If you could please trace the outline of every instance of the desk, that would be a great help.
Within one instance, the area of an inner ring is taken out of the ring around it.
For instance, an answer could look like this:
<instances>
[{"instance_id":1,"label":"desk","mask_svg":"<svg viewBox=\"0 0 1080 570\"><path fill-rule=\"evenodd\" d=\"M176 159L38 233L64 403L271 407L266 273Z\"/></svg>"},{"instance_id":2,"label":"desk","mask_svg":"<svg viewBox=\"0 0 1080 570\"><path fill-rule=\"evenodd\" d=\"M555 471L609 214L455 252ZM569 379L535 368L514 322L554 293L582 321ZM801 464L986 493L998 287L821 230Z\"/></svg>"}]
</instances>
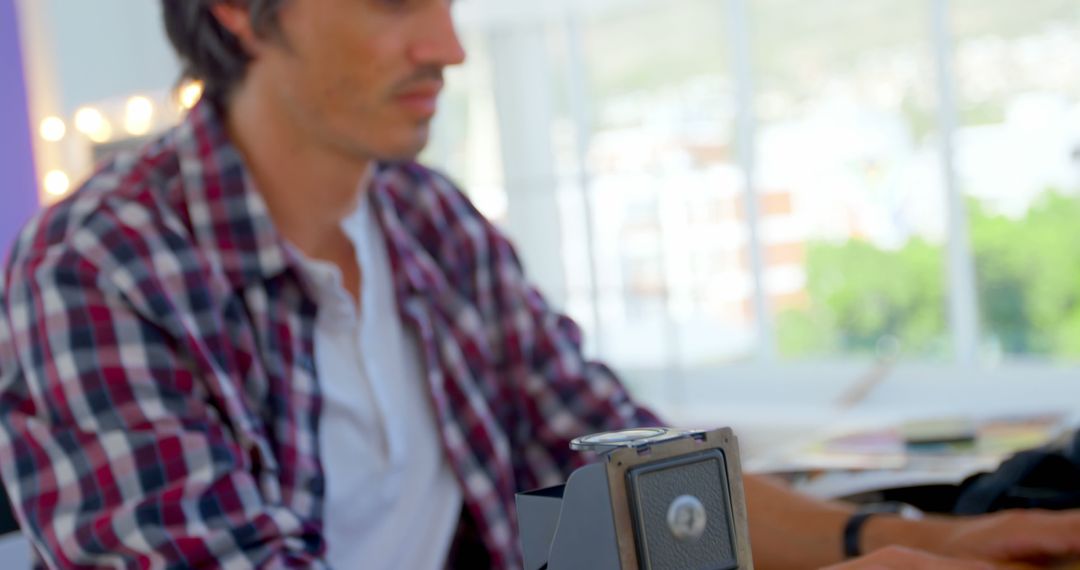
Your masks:
<instances>
[{"instance_id":1,"label":"desk","mask_svg":"<svg viewBox=\"0 0 1080 570\"><path fill-rule=\"evenodd\" d=\"M905 429L897 424L833 433L796 447L766 471L785 476L804 493L821 498L836 498L847 497L882 489L934 485L955 485L971 475L992 470L1014 453L1070 437L1075 425L1069 415L1061 413L1001 415L971 421L971 439L945 442L912 444L905 437Z\"/></svg>"}]
</instances>

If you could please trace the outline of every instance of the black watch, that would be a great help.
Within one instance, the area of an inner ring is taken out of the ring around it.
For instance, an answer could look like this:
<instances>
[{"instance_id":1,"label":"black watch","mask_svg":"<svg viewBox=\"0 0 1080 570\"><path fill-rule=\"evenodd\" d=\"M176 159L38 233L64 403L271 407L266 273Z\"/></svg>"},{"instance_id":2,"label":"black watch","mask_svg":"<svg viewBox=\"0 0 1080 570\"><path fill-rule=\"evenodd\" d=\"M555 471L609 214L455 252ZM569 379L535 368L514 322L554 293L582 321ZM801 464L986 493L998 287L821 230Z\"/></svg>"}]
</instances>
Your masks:
<instances>
[{"instance_id":1,"label":"black watch","mask_svg":"<svg viewBox=\"0 0 1080 570\"><path fill-rule=\"evenodd\" d=\"M861 505L848 520L843 531L843 550L845 559L855 558L864 554L861 547L861 540L862 530L867 520L875 515L886 514L912 520L917 520L923 517L922 511L908 504L899 502L886 502Z\"/></svg>"}]
</instances>

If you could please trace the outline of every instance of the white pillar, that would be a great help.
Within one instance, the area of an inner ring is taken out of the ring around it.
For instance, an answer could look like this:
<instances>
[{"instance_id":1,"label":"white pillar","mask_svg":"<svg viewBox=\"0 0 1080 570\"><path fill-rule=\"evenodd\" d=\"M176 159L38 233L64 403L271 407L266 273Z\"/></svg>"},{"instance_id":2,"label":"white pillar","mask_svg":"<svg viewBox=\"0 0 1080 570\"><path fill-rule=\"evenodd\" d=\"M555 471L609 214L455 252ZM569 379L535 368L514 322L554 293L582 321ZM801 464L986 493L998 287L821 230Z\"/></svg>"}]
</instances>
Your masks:
<instances>
[{"instance_id":1,"label":"white pillar","mask_svg":"<svg viewBox=\"0 0 1080 570\"><path fill-rule=\"evenodd\" d=\"M754 73L752 68L753 56L749 0L728 0L728 44L732 54L731 62L736 84L737 117L736 126L736 142L739 163L744 175L744 198L748 236L748 249L753 286L753 306L758 333L756 356L760 362L770 362L775 360L777 351L773 317L769 304L765 252L762 233L762 221L757 174L757 120L754 101L755 93Z\"/></svg>"},{"instance_id":2,"label":"white pillar","mask_svg":"<svg viewBox=\"0 0 1080 570\"><path fill-rule=\"evenodd\" d=\"M556 192L557 178L552 149L551 127L553 118L552 85L544 25L522 20L503 23L488 34L489 48L493 67L495 100L499 121L504 180L508 202L506 230L514 240L531 279L555 306L561 307L566 298L559 211Z\"/></svg>"},{"instance_id":3,"label":"white pillar","mask_svg":"<svg viewBox=\"0 0 1080 570\"><path fill-rule=\"evenodd\" d=\"M978 317L975 272L971 251L967 209L955 169L955 139L958 115L954 84L952 32L949 20L950 0L931 0L932 28L939 97L939 118L943 172L947 197L947 250L948 300L949 322L956 362L963 366L976 365L978 357Z\"/></svg>"}]
</instances>

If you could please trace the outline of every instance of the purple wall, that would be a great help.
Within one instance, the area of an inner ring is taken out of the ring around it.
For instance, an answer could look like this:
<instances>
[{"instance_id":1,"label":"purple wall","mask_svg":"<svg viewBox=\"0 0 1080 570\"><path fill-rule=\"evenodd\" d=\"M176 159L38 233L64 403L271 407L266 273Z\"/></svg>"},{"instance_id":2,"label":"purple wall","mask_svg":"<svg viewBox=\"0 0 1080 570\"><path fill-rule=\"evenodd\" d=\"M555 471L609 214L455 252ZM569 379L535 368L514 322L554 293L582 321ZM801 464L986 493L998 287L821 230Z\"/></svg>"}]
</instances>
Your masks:
<instances>
[{"instance_id":1,"label":"purple wall","mask_svg":"<svg viewBox=\"0 0 1080 570\"><path fill-rule=\"evenodd\" d=\"M30 123L23 70L18 24L13 0L0 0L0 259L6 260L9 249L18 231L38 207L36 178L33 159Z\"/></svg>"}]
</instances>

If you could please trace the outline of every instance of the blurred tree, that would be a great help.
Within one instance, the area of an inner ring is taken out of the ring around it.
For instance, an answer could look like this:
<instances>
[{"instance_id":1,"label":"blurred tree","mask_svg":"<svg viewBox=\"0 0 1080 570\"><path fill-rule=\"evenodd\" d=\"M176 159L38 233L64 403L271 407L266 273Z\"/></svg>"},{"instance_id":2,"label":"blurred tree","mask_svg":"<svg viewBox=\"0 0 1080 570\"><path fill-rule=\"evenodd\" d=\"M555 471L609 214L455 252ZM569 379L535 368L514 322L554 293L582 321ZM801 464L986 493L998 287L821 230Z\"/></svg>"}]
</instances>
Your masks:
<instances>
[{"instance_id":1,"label":"blurred tree","mask_svg":"<svg viewBox=\"0 0 1080 570\"><path fill-rule=\"evenodd\" d=\"M1050 190L1028 211L1025 217L1016 219L991 214L977 204L972 205L972 239L980 297L979 302L983 331L999 344L1005 353L1080 357L1080 199Z\"/></svg>"},{"instance_id":2,"label":"blurred tree","mask_svg":"<svg viewBox=\"0 0 1080 570\"><path fill-rule=\"evenodd\" d=\"M898 343L904 355L920 357L946 357L945 284L942 247L917 239L896 250L884 250L857 239L841 243L811 243L807 259L808 307L778 315L779 347L785 357L847 353L871 353L880 349L883 342ZM994 214L978 203L971 203L971 236L976 268L981 329L985 339L1007 354L1064 357L1080 357L1080 199L1049 190L1021 219Z\"/></svg>"},{"instance_id":3,"label":"blurred tree","mask_svg":"<svg viewBox=\"0 0 1080 570\"><path fill-rule=\"evenodd\" d=\"M935 346L944 334L944 290L940 248L920 240L913 240L900 250L882 250L862 240L852 240L840 244L812 243L808 249L807 265L810 306L803 310L789 311L780 316L778 337L781 353L791 356L824 353L874 352L885 341L898 341L906 352L928 353L938 350Z\"/></svg>"}]
</instances>

